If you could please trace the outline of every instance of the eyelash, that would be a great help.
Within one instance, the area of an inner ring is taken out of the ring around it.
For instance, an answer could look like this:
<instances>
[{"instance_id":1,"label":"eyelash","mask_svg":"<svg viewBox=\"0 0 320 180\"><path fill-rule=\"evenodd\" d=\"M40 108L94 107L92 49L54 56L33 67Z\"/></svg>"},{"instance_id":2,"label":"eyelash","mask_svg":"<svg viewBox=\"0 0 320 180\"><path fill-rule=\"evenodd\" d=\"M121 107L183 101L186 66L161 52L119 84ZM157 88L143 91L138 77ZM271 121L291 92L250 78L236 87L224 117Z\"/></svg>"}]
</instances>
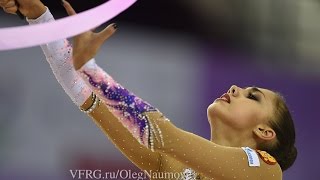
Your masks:
<instances>
[{"instance_id":1,"label":"eyelash","mask_svg":"<svg viewBox=\"0 0 320 180\"><path fill-rule=\"evenodd\" d=\"M259 101L259 99L254 95L250 92L248 95L248 98L256 101Z\"/></svg>"}]
</instances>

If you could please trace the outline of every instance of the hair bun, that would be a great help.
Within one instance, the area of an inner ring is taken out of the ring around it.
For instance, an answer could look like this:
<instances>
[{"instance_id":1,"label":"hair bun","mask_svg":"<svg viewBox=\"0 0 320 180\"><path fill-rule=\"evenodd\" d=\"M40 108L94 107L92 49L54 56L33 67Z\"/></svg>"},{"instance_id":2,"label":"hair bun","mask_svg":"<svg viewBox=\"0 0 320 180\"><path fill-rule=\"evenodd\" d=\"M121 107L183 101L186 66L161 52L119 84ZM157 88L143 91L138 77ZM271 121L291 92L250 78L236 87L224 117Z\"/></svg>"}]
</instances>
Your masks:
<instances>
[{"instance_id":1,"label":"hair bun","mask_svg":"<svg viewBox=\"0 0 320 180\"><path fill-rule=\"evenodd\" d=\"M287 169L292 166L295 161L297 157L298 152L296 147L293 145L292 147L285 152L284 152L285 154L283 155L281 159L278 163L280 164L281 168L283 171Z\"/></svg>"},{"instance_id":2,"label":"hair bun","mask_svg":"<svg viewBox=\"0 0 320 180\"><path fill-rule=\"evenodd\" d=\"M297 148L293 145L288 153L288 156L291 158L296 159L297 155Z\"/></svg>"}]
</instances>

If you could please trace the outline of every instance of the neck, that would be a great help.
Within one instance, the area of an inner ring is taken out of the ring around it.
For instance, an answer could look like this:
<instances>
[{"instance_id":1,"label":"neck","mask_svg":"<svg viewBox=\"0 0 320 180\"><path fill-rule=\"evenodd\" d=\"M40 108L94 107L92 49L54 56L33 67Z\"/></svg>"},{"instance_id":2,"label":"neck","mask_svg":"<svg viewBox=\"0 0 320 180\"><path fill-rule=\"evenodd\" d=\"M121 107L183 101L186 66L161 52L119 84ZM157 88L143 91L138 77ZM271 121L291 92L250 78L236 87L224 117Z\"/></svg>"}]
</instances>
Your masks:
<instances>
[{"instance_id":1,"label":"neck","mask_svg":"<svg viewBox=\"0 0 320 180\"><path fill-rule=\"evenodd\" d=\"M217 128L211 127L211 141L215 143L223 146L234 147L245 147L247 146L252 148L256 148L256 143L252 137L252 133L248 132L244 132L230 128Z\"/></svg>"}]
</instances>

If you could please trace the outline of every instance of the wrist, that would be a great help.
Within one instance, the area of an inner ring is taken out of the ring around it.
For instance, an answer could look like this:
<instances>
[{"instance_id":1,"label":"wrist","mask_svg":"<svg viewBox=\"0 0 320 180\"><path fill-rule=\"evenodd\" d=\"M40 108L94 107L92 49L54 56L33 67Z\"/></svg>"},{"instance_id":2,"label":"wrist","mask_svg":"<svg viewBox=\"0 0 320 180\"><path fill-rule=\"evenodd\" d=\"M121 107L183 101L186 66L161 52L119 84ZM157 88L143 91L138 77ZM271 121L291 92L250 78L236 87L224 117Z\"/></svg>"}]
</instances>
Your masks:
<instances>
[{"instance_id":1,"label":"wrist","mask_svg":"<svg viewBox=\"0 0 320 180\"><path fill-rule=\"evenodd\" d=\"M36 19L46 12L46 6L40 2L32 5L28 5L29 7L20 6L19 9L23 15L24 15L29 19Z\"/></svg>"},{"instance_id":2,"label":"wrist","mask_svg":"<svg viewBox=\"0 0 320 180\"><path fill-rule=\"evenodd\" d=\"M73 64L74 68L76 71L80 69L86 62L85 59L78 56L75 56L74 54L73 59Z\"/></svg>"},{"instance_id":3,"label":"wrist","mask_svg":"<svg viewBox=\"0 0 320 180\"><path fill-rule=\"evenodd\" d=\"M93 56L83 53L81 54L73 53L73 64L74 68L76 71L80 69L85 65L93 60L94 58ZM73 50L73 52L77 51L75 47ZM95 65L95 62L94 63Z\"/></svg>"}]
</instances>

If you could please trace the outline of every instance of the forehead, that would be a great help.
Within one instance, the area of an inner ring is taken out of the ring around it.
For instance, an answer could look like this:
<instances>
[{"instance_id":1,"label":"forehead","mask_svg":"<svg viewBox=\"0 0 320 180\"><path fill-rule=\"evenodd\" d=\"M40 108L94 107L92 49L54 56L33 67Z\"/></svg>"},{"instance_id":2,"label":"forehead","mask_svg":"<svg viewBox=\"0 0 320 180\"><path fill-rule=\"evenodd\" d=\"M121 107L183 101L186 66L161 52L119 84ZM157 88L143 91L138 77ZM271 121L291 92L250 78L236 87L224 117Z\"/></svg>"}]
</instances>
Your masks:
<instances>
[{"instance_id":1,"label":"forehead","mask_svg":"<svg viewBox=\"0 0 320 180\"><path fill-rule=\"evenodd\" d=\"M264 107L272 111L274 108L274 104L276 96L276 93L268 89L258 87L259 90L263 92L261 93L263 93L265 98L264 98L265 100L263 104L264 104L268 107Z\"/></svg>"},{"instance_id":2,"label":"forehead","mask_svg":"<svg viewBox=\"0 0 320 180\"><path fill-rule=\"evenodd\" d=\"M276 93L268 89L258 87L258 89L262 91L266 97L267 99L272 100L275 98L276 94Z\"/></svg>"},{"instance_id":3,"label":"forehead","mask_svg":"<svg viewBox=\"0 0 320 180\"><path fill-rule=\"evenodd\" d=\"M267 116L271 115L268 113L272 113L272 112L274 109L274 101L276 97L276 93L268 89L257 87L264 95L265 98L264 99L263 97L264 101L262 101L262 104L264 111L267 115Z\"/></svg>"}]
</instances>

